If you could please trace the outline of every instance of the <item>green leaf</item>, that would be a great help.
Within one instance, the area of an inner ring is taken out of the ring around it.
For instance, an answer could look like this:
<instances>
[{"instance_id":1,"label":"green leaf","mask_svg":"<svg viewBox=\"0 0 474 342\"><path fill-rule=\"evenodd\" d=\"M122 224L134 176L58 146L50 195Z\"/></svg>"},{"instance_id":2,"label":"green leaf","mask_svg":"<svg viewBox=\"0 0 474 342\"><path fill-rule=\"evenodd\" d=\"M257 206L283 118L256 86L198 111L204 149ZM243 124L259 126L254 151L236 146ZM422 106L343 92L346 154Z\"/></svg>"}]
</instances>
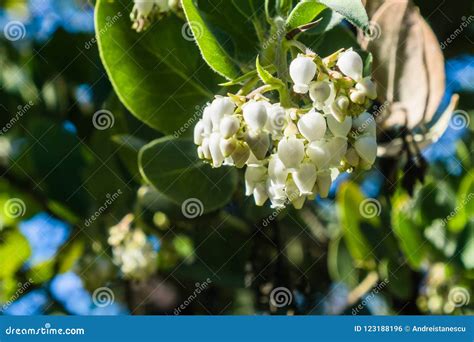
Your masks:
<instances>
[{"instance_id":1,"label":"green leaf","mask_svg":"<svg viewBox=\"0 0 474 342\"><path fill-rule=\"evenodd\" d=\"M27 260L31 253L29 244L25 237L20 233L16 231L12 232L8 232L0 237L0 279L10 278Z\"/></svg>"},{"instance_id":2,"label":"green leaf","mask_svg":"<svg viewBox=\"0 0 474 342\"><path fill-rule=\"evenodd\" d=\"M193 36L201 52L203 58L210 67L216 72L230 80L236 78L239 74L238 68L224 49L217 40L202 17L193 0L182 0L182 4L184 12L188 21L187 28L192 30Z\"/></svg>"},{"instance_id":3,"label":"green leaf","mask_svg":"<svg viewBox=\"0 0 474 342\"><path fill-rule=\"evenodd\" d=\"M366 28L369 23L368 16L364 7L360 0L319 0L319 2L325 5L336 12L337 12L343 16L350 22L354 25L362 29Z\"/></svg>"},{"instance_id":4,"label":"green leaf","mask_svg":"<svg viewBox=\"0 0 474 342\"><path fill-rule=\"evenodd\" d=\"M468 173L461 181L458 192L456 196L456 206L452 212L447 216L445 220L447 221L449 230L455 233L462 231L465 227L468 222L469 216L471 216L474 211L474 174Z\"/></svg>"},{"instance_id":5,"label":"green leaf","mask_svg":"<svg viewBox=\"0 0 474 342\"><path fill-rule=\"evenodd\" d=\"M237 174L235 168L223 167L215 169L199 160L194 143L188 139L178 139L171 137L164 137L150 143L143 147L139 154L139 166L143 177L159 191L181 206L187 199L198 199L202 204L201 212L209 212L224 206L231 198L237 184Z\"/></svg>"},{"instance_id":6,"label":"green leaf","mask_svg":"<svg viewBox=\"0 0 474 342\"><path fill-rule=\"evenodd\" d=\"M285 86L284 82L280 79L275 77L263 67L261 65L259 61L259 56L257 56L256 61L256 69L259 77L262 81L264 83L278 88L282 87L286 87Z\"/></svg>"},{"instance_id":7,"label":"green leaf","mask_svg":"<svg viewBox=\"0 0 474 342\"><path fill-rule=\"evenodd\" d=\"M59 259L59 263L58 272L60 273L64 273L70 270L75 264L78 260L83 254L84 249L85 245L83 240L79 239L75 241L70 243L61 251L57 257Z\"/></svg>"},{"instance_id":8,"label":"green leaf","mask_svg":"<svg viewBox=\"0 0 474 342\"><path fill-rule=\"evenodd\" d=\"M361 224L365 222L370 224L372 226L377 226L381 223L377 216L368 218L362 216L360 207L365 199L362 193L357 185L351 182L346 182L341 187L337 196L337 201L340 219L347 247L351 255L359 264L371 266L375 263L373 249L361 229Z\"/></svg>"},{"instance_id":9,"label":"green leaf","mask_svg":"<svg viewBox=\"0 0 474 342\"><path fill-rule=\"evenodd\" d=\"M419 227L414 222L407 212L405 208L409 207L409 203L410 199L407 193L403 193L394 198L393 202L392 217L392 221L393 231L398 240L401 249L406 257L408 262L412 268L419 269L426 258L428 251L425 239L423 238L423 234Z\"/></svg>"},{"instance_id":10,"label":"green leaf","mask_svg":"<svg viewBox=\"0 0 474 342\"><path fill-rule=\"evenodd\" d=\"M286 21L286 28L288 32L298 27L309 23L324 10L327 8L324 4L317 2L319 1L313 0L315 1L302 1L297 4L288 17Z\"/></svg>"},{"instance_id":11,"label":"green leaf","mask_svg":"<svg viewBox=\"0 0 474 342\"><path fill-rule=\"evenodd\" d=\"M337 238L330 241L328 249L328 270L332 280L335 281L343 282L351 288L353 288L357 285L358 281L358 272L353 265L353 261L343 238Z\"/></svg>"},{"instance_id":12,"label":"green leaf","mask_svg":"<svg viewBox=\"0 0 474 342\"><path fill-rule=\"evenodd\" d=\"M414 290L414 286L411 273L409 268L404 264L395 263L391 260L383 260L379 265L379 270L381 277L388 285L388 290L396 297L402 299L407 299L411 298Z\"/></svg>"},{"instance_id":13,"label":"green leaf","mask_svg":"<svg viewBox=\"0 0 474 342\"><path fill-rule=\"evenodd\" d=\"M210 70L202 59L199 51L194 42L186 40L182 35L184 22L173 14L161 19L148 30L140 34L133 31L128 16L130 8L126 2L118 1L98 0L96 7L96 26L100 56L113 86L121 101L139 120L162 132L171 133L179 128L196 113L196 107L211 99L218 89L217 85L221 80L220 76Z\"/></svg>"}]
</instances>

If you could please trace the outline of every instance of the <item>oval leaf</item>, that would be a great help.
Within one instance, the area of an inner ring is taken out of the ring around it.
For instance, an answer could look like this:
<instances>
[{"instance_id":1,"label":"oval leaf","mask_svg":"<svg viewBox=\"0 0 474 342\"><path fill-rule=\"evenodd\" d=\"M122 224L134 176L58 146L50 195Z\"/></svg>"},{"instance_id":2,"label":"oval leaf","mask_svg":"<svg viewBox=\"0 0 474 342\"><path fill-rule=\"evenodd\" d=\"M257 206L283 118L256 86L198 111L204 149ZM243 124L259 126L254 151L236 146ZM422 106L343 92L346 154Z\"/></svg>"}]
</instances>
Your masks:
<instances>
[{"instance_id":1,"label":"oval leaf","mask_svg":"<svg viewBox=\"0 0 474 342\"><path fill-rule=\"evenodd\" d=\"M197 156L196 147L190 139L178 139L171 137L165 137L154 141L144 146L139 153L139 165L142 176L160 192L181 206L187 200L196 199L200 213L209 212L224 206L231 198L237 184L237 176L235 168L223 167L214 169L209 165L202 162Z\"/></svg>"}]
</instances>

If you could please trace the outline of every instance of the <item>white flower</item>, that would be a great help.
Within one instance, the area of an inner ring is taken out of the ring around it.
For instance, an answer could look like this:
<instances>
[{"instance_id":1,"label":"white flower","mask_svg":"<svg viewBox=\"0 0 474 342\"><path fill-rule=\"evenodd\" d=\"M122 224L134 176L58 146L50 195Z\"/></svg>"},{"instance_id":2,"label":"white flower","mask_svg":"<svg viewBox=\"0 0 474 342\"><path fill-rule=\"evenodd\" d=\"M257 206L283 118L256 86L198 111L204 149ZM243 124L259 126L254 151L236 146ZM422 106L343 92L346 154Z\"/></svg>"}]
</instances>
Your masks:
<instances>
[{"instance_id":1,"label":"white flower","mask_svg":"<svg viewBox=\"0 0 474 342\"><path fill-rule=\"evenodd\" d=\"M349 104L349 99L345 96L338 96L333 103L329 105L329 110L332 115L339 121L341 122L345 119L347 111Z\"/></svg>"},{"instance_id":2,"label":"white flower","mask_svg":"<svg viewBox=\"0 0 474 342\"><path fill-rule=\"evenodd\" d=\"M346 116L342 122L335 119L334 116L330 115L328 116L327 117L327 124L332 134L337 137L346 137L350 130L351 130L352 124L352 119L350 116Z\"/></svg>"},{"instance_id":3,"label":"white flower","mask_svg":"<svg viewBox=\"0 0 474 342\"><path fill-rule=\"evenodd\" d=\"M229 157L234 151L236 149L237 143L236 139L231 138L229 139L221 139L220 144L220 148L222 153L225 158Z\"/></svg>"},{"instance_id":4,"label":"white flower","mask_svg":"<svg viewBox=\"0 0 474 342\"><path fill-rule=\"evenodd\" d=\"M267 193L272 204L271 207L274 208L281 208L285 206L285 201L286 203L287 197L285 191L285 185L275 184L270 180L268 180L267 183Z\"/></svg>"},{"instance_id":5,"label":"white flower","mask_svg":"<svg viewBox=\"0 0 474 342\"><path fill-rule=\"evenodd\" d=\"M314 163L318 170L326 169L329 168L329 164L331 160L331 155L329 150L328 141L324 140L314 141L307 146L306 153L313 163Z\"/></svg>"},{"instance_id":6,"label":"white flower","mask_svg":"<svg viewBox=\"0 0 474 342\"><path fill-rule=\"evenodd\" d=\"M260 160L264 159L270 146L270 137L268 133L260 131L249 130L245 136L245 140L256 158Z\"/></svg>"},{"instance_id":7,"label":"white flower","mask_svg":"<svg viewBox=\"0 0 474 342\"><path fill-rule=\"evenodd\" d=\"M309 88L309 93L310 97L314 103L318 104L322 104L328 99L331 94L331 90L330 83L329 81L315 81L310 83Z\"/></svg>"},{"instance_id":8,"label":"white flower","mask_svg":"<svg viewBox=\"0 0 474 342\"><path fill-rule=\"evenodd\" d=\"M202 153L203 154L205 159L209 160L211 159L211 155L209 145L209 138L204 138L200 147L201 147Z\"/></svg>"},{"instance_id":9,"label":"white flower","mask_svg":"<svg viewBox=\"0 0 474 342\"><path fill-rule=\"evenodd\" d=\"M198 121L194 128L194 143L197 145L201 145L203 140L204 130L204 126L202 120Z\"/></svg>"},{"instance_id":10,"label":"white flower","mask_svg":"<svg viewBox=\"0 0 474 342\"><path fill-rule=\"evenodd\" d=\"M328 144L329 150L331 157L330 164L334 166L339 166L341 161L345 154L347 150L347 138L345 137L341 137L337 136L330 139L329 140Z\"/></svg>"},{"instance_id":11,"label":"white flower","mask_svg":"<svg viewBox=\"0 0 474 342\"><path fill-rule=\"evenodd\" d=\"M370 99L374 100L377 97L376 86L370 77L365 77L356 84L355 88L360 91L366 96Z\"/></svg>"},{"instance_id":12,"label":"white flower","mask_svg":"<svg viewBox=\"0 0 474 342\"><path fill-rule=\"evenodd\" d=\"M301 209L303 205L305 200L305 196L302 196L296 184L292 178L289 178L286 183L285 192L288 198L288 199L293 205L296 209Z\"/></svg>"},{"instance_id":13,"label":"white flower","mask_svg":"<svg viewBox=\"0 0 474 342\"><path fill-rule=\"evenodd\" d=\"M285 110L279 103L267 106L268 121L267 122L266 129L274 135L279 136L287 124L286 119Z\"/></svg>"},{"instance_id":14,"label":"white flower","mask_svg":"<svg viewBox=\"0 0 474 342\"><path fill-rule=\"evenodd\" d=\"M301 116L297 124L299 130L302 135L309 141L319 140L319 139L323 138L326 132L326 122L324 118L321 114L317 112L314 109L309 112Z\"/></svg>"},{"instance_id":15,"label":"white flower","mask_svg":"<svg viewBox=\"0 0 474 342\"><path fill-rule=\"evenodd\" d=\"M220 167L222 164L224 160L224 156L221 151L220 144L221 140L221 136L219 132L215 132L213 133L212 133L209 139L209 148L211 156L212 161L212 165L215 167Z\"/></svg>"},{"instance_id":16,"label":"white flower","mask_svg":"<svg viewBox=\"0 0 474 342\"><path fill-rule=\"evenodd\" d=\"M299 169L298 169L292 173L293 179L301 194L303 195L307 195L311 194L316 181L317 176L316 172L316 168L313 163L305 162L300 165Z\"/></svg>"},{"instance_id":17,"label":"white flower","mask_svg":"<svg viewBox=\"0 0 474 342\"><path fill-rule=\"evenodd\" d=\"M270 158L268 166L268 173L269 177L273 183L273 184L277 184L284 185L286 182L289 171L288 171L283 163L279 158L277 154L273 154Z\"/></svg>"},{"instance_id":18,"label":"white flower","mask_svg":"<svg viewBox=\"0 0 474 342\"><path fill-rule=\"evenodd\" d=\"M215 98L210 107L210 117L212 122L213 130L219 129L220 121L225 115L232 115L234 111L235 106L233 102L227 97L221 97L219 96Z\"/></svg>"},{"instance_id":19,"label":"white flower","mask_svg":"<svg viewBox=\"0 0 474 342\"><path fill-rule=\"evenodd\" d=\"M255 189L254 187L253 193L256 205L259 206L263 206L266 201L269 197L266 188L265 183L261 182L261 183L256 184Z\"/></svg>"},{"instance_id":20,"label":"white flower","mask_svg":"<svg viewBox=\"0 0 474 342\"><path fill-rule=\"evenodd\" d=\"M371 165L374 163L376 157L377 151L377 145L375 137L371 136L361 136L354 142L354 147L362 160Z\"/></svg>"},{"instance_id":21,"label":"white flower","mask_svg":"<svg viewBox=\"0 0 474 342\"><path fill-rule=\"evenodd\" d=\"M267 173L267 169L263 166L247 166L245 173L246 195L248 196L252 194L257 183L264 182Z\"/></svg>"},{"instance_id":22,"label":"white flower","mask_svg":"<svg viewBox=\"0 0 474 342\"><path fill-rule=\"evenodd\" d=\"M375 136L376 134L376 123L374 118L370 113L366 112L365 112L353 119L352 127L355 131L355 134L367 134L371 136Z\"/></svg>"},{"instance_id":23,"label":"white flower","mask_svg":"<svg viewBox=\"0 0 474 342\"><path fill-rule=\"evenodd\" d=\"M224 139L230 138L233 135L239 130L240 126L240 122L238 118L234 116L228 115L221 119L219 128L222 135Z\"/></svg>"},{"instance_id":24,"label":"white flower","mask_svg":"<svg viewBox=\"0 0 474 342\"><path fill-rule=\"evenodd\" d=\"M251 129L257 131L262 129L265 125L267 121L267 111L265 105L260 101L255 101L251 100L242 107L244 120Z\"/></svg>"},{"instance_id":25,"label":"white flower","mask_svg":"<svg viewBox=\"0 0 474 342\"><path fill-rule=\"evenodd\" d=\"M149 26L151 22L150 18L151 19L155 5L155 0L134 0L134 6L130 15L131 20L134 22L132 28L139 32L146 30Z\"/></svg>"},{"instance_id":26,"label":"white flower","mask_svg":"<svg viewBox=\"0 0 474 342\"><path fill-rule=\"evenodd\" d=\"M358 54L352 50L347 50L340 55L337 62L338 67L343 74L355 80L355 81L359 81L362 77L363 71L363 64L362 59L359 54Z\"/></svg>"},{"instance_id":27,"label":"white flower","mask_svg":"<svg viewBox=\"0 0 474 342\"><path fill-rule=\"evenodd\" d=\"M291 169L297 169L304 157L304 145L303 140L293 137L287 138L285 137L279 142L278 147L278 158L282 161L286 168Z\"/></svg>"},{"instance_id":28,"label":"white flower","mask_svg":"<svg viewBox=\"0 0 474 342\"><path fill-rule=\"evenodd\" d=\"M323 172L318 172L317 179L316 181L320 197L322 198L326 198L328 196L330 188L332 181L330 171L321 171Z\"/></svg>"},{"instance_id":29,"label":"white flower","mask_svg":"<svg viewBox=\"0 0 474 342\"><path fill-rule=\"evenodd\" d=\"M351 90L350 94L350 98L352 102L357 104L362 105L365 103L366 97L365 93L363 91L355 90Z\"/></svg>"},{"instance_id":30,"label":"white flower","mask_svg":"<svg viewBox=\"0 0 474 342\"><path fill-rule=\"evenodd\" d=\"M289 69L290 76L295 84L294 84L293 88L296 93L304 94L308 92L309 88L309 83L312 81L316 74L317 67L312 58L303 56L299 56L291 62Z\"/></svg>"},{"instance_id":31,"label":"white flower","mask_svg":"<svg viewBox=\"0 0 474 342\"><path fill-rule=\"evenodd\" d=\"M209 135L212 133L212 128L211 113L211 109L210 105L208 105L204 108L203 113L202 121L204 129L204 134Z\"/></svg>"}]
</instances>

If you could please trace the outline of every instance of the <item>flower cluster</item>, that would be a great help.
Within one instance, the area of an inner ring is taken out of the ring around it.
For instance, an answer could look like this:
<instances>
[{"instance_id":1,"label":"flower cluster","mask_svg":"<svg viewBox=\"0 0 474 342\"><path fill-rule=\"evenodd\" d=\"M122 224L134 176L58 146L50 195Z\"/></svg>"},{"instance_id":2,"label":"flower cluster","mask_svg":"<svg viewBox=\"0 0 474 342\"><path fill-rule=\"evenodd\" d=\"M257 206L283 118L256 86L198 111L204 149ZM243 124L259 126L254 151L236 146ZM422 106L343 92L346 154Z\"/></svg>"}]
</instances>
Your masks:
<instances>
[{"instance_id":1,"label":"flower cluster","mask_svg":"<svg viewBox=\"0 0 474 342\"><path fill-rule=\"evenodd\" d=\"M157 253L143 231L138 228L130 228L134 218L133 214L128 214L116 225L110 228L108 242L112 247L114 263L118 265L126 278L140 280L145 279L155 272L157 263Z\"/></svg>"},{"instance_id":2,"label":"flower cluster","mask_svg":"<svg viewBox=\"0 0 474 342\"><path fill-rule=\"evenodd\" d=\"M202 118L195 126L194 139L199 157L214 166L231 165L241 168L246 165L245 177L246 195L253 195L257 205L263 205L269 198L274 209L284 207L290 202L297 208L301 208L307 198L312 199L317 195L327 197L332 180L339 172L356 168L369 169L375 160L377 147L375 134L376 130L374 118L365 110L376 95L374 85L370 79L362 77L363 62L360 56L351 49L322 59L315 55L300 55L291 62L289 70L294 91L305 105L285 108L279 103L272 103L260 93L247 97L231 94L227 97L218 96L204 109Z\"/></svg>"},{"instance_id":3,"label":"flower cluster","mask_svg":"<svg viewBox=\"0 0 474 342\"><path fill-rule=\"evenodd\" d=\"M138 32L141 32L147 29L155 19L171 10L177 10L180 6L179 0L134 0L134 6L130 15L133 24L132 28Z\"/></svg>"}]
</instances>

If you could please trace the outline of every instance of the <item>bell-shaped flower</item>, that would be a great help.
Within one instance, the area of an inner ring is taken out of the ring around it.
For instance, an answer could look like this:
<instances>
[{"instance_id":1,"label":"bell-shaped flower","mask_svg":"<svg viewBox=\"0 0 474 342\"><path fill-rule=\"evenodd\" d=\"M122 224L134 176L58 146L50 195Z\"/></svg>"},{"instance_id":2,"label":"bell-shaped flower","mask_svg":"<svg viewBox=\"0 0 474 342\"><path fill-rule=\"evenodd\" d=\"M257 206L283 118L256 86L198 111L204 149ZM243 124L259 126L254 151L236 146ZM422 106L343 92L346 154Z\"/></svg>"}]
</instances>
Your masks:
<instances>
[{"instance_id":1,"label":"bell-shaped flower","mask_svg":"<svg viewBox=\"0 0 474 342\"><path fill-rule=\"evenodd\" d=\"M304 157L304 144L302 139L298 139L295 137L285 137L279 142L277 151L279 159L282 161L286 168L290 169L297 169Z\"/></svg>"},{"instance_id":2,"label":"bell-shaped flower","mask_svg":"<svg viewBox=\"0 0 474 342\"><path fill-rule=\"evenodd\" d=\"M345 75L351 78L356 81L358 81L362 78L363 72L363 63L362 59L359 54L352 50L348 50L342 53L341 53L337 61L337 65L340 71Z\"/></svg>"},{"instance_id":3,"label":"bell-shaped flower","mask_svg":"<svg viewBox=\"0 0 474 342\"><path fill-rule=\"evenodd\" d=\"M307 195L311 194L317 178L316 168L314 164L310 162L303 162L297 170L292 172L293 179L301 194L303 195Z\"/></svg>"},{"instance_id":4,"label":"bell-shaped flower","mask_svg":"<svg viewBox=\"0 0 474 342\"><path fill-rule=\"evenodd\" d=\"M234 151L236 149L237 143L236 139L233 138L227 139L222 138L220 142L220 148L222 153L225 158L229 157Z\"/></svg>"},{"instance_id":5,"label":"bell-shaped flower","mask_svg":"<svg viewBox=\"0 0 474 342\"><path fill-rule=\"evenodd\" d=\"M155 5L155 0L134 0L134 6L130 15L131 20L134 22L132 28L138 32L146 30L149 26L151 22L151 19Z\"/></svg>"},{"instance_id":6,"label":"bell-shaped flower","mask_svg":"<svg viewBox=\"0 0 474 342\"><path fill-rule=\"evenodd\" d=\"M233 161L235 166L238 168L242 168L246 163L249 158L250 154L250 149L247 144L242 142L238 142L236 147L231 155Z\"/></svg>"},{"instance_id":7,"label":"bell-shaped flower","mask_svg":"<svg viewBox=\"0 0 474 342\"><path fill-rule=\"evenodd\" d=\"M330 153L331 155L330 165L333 166L339 166L341 161L345 154L347 150L347 146L348 146L346 137L338 137L338 136L330 139L328 144Z\"/></svg>"},{"instance_id":8,"label":"bell-shaped flower","mask_svg":"<svg viewBox=\"0 0 474 342\"><path fill-rule=\"evenodd\" d=\"M330 95L331 95L331 91L330 82L325 80L321 81L315 81L310 83L309 88L309 93L311 100L315 103L322 104L328 100Z\"/></svg>"},{"instance_id":9,"label":"bell-shaped flower","mask_svg":"<svg viewBox=\"0 0 474 342\"><path fill-rule=\"evenodd\" d=\"M204 133L205 135L209 135L212 133L212 129L211 110L211 106L209 105L205 107L203 111L202 123L204 128Z\"/></svg>"},{"instance_id":10,"label":"bell-shaped flower","mask_svg":"<svg viewBox=\"0 0 474 342\"><path fill-rule=\"evenodd\" d=\"M374 82L372 81L370 77L366 77L362 79L356 84L355 88L360 91L370 99L372 100L376 99L377 95L376 86Z\"/></svg>"},{"instance_id":11,"label":"bell-shaped flower","mask_svg":"<svg viewBox=\"0 0 474 342\"><path fill-rule=\"evenodd\" d=\"M377 147L376 138L372 136L360 136L354 143L354 147L359 155L361 159L362 159L366 162L371 165L374 163L376 157L377 151Z\"/></svg>"},{"instance_id":12,"label":"bell-shaped flower","mask_svg":"<svg viewBox=\"0 0 474 342\"><path fill-rule=\"evenodd\" d=\"M296 93L304 94L308 92L310 83L316 75L317 68L312 58L304 56L299 56L292 61L289 68L290 76L294 84L293 88Z\"/></svg>"},{"instance_id":13,"label":"bell-shaped flower","mask_svg":"<svg viewBox=\"0 0 474 342\"><path fill-rule=\"evenodd\" d=\"M267 180L267 193L271 202L271 207L274 208L282 208L285 206L287 198L285 191L285 187L279 184L274 184L271 180Z\"/></svg>"},{"instance_id":14,"label":"bell-shaped flower","mask_svg":"<svg viewBox=\"0 0 474 342\"><path fill-rule=\"evenodd\" d=\"M352 127L354 131L354 136L362 135L366 135L375 136L376 134L376 123L374 118L370 113L366 112L365 112L353 119L352 126Z\"/></svg>"},{"instance_id":15,"label":"bell-shaped flower","mask_svg":"<svg viewBox=\"0 0 474 342\"><path fill-rule=\"evenodd\" d=\"M221 119L219 129L221 134L224 139L227 139L234 135L239 130L240 126L240 122L238 118L234 116L230 115L226 115Z\"/></svg>"},{"instance_id":16,"label":"bell-shaped flower","mask_svg":"<svg viewBox=\"0 0 474 342\"><path fill-rule=\"evenodd\" d=\"M341 122L345 119L347 112L347 111L349 104L349 99L345 96L338 96L333 102L333 103L329 105L329 110L332 115L339 121Z\"/></svg>"},{"instance_id":17,"label":"bell-shaped flower","mask_svg":"<svg viewBox=\"0 0 474 342\"><path fill-rule=\"evenodd\" d=\"M216 132L212 133L209 139L209 148L211 156L212 161L212 165L215 167L220 167L222 164L225 158L221 151L220 144L221 140L221 136L219 132Z\"/></svg>"},{"instance_id":18,"label":"bell-shaped flower","mask_svg":"<svg viewBox=\"0 0 474 342\"><path fill-rule=\"evenodd\" d=\"M324 140L320 140L318 141L314 141L309 144L306 149L306 153L312 162L314 163L318 170L321 170L329 168L331 159L331 154L329 148L328 141Z\"/></svg>"},{"instance_id":19,"label":"bell-shaped flower","mask_svg":"<svg viewBox=\"0 0 474 342\"><path fill-rule=\"evenodd\" d=\"M325 198L328 196L330 188L332 181L330 171L324 171L318 173L316 182L320 198Z\"/></svg>"},{"instance_id":20,"label":"bell-shaped flower","mask_svg":"<svg viewBox=\"0 0 474 342\"><path fill-rule=\"evenodd\" d=\"M260 160L264 159L270 146L270 138L269 134L263 131L258 131L250 130L246 133L245 140L256 158Z\"/></svg>"},{"instance_id":21,"label":"bell-shaped flower","mask_svg":"<svg viewBox=\"0 0 474 342\"><path fill-rule=\"evenodd\" d=\"M227 97L217 96L213 101L210 107L210 115L213 127L214 130L218 130L220 126L220 122L222 118L226 115L232 115L234 111L235 106L233 102Z\"/></svg>"},{"instance_id":22,"label":"bell-shaped flower","mask_svg":"<svg viewBox=\"0 0 474 342\"><path fill-rule=\"evenodd\" d=\"M350 100L354 103L361 105L363 105L364 104L366 100L366 96L364 92L355 89L351 89L350 94Z\"/></svg>"},{"instance_id":23,"label":"bell-shaped flower","mask_svg":"<svg viewBox=\"0 0 474 342\"><path fill-rule=\"evenodd\" d=\"M257 183L264 182L267 173L267 169L263 166L247 166L245 173L246 195L246 196L250 196L252 194L255 187Z\"/></svg>"},{"instance_id":24,"label":"bell-shaped flower","mask_svg":"<svg viewBox=\"0 0 474 342\"><path fill-rule=\"evenodd\" d=\"M204 126L202 122L202 120L201 120L197 122L194 128L194 143L197 145L201 145L202 143L204 132Z\"/></svg>"},{"instance_id":25,"label":"bell-shaped flower","mask_svg":"<svg viewBox=\"0 0 474 342\"><path fill-rule=\"evenodd\" d=\"M251 100L242 107L244 119L250 129L257 131L261 130L265 125L267 121L267 111L266 107L262 101L257 101Z\"/></svg>"},{"instance_id":26,"label":"bell-shaped flower","mask_svg":"<svg viewBox=\"0 0 474 342\"><path fill-rule=\"evenodd\" d=\"M211 154L209 146L209 138L204 138L200 147L201 147L202 153L203 154L205 159L210 160L212 159Z\"/></svg>"},{"instance_id":27,"label":"bell-shaped flower","mask_svg":"<svg viewBox=\"0 0 474 342\"><path fill-rule=\"evenodd\" d=\"M279 158L277 154L273 154L270 158L268 166L268 173L270 180L275 184L285 185L288 175L289 171L288 171L283 163Z\"/></svg>"},{"instance_id":28,"label":"bell-shaped flower","mask_svg":"<svg viewBox=\"0 0 474 342\"><path fill-rule=\"evenodd\" d=\"M264 182L260 182L255 185L253 192L254 199L257 206L263 206L268 198L269 198L266 188L266 186Z\"/></svg>"},{"instance_id":29,"label":"bell-shaped flower","mask_svg":"<svg viewBox=\"0 0 474 342\"><path fill-rule=\"evenodd\" d=\"M269 132L276 136L281 136L281 133L287 125L286 119L285 110L279 103L267 106L267 110L268 118L266 128Z\"/></svg>"},{"instance_id":30,"label":"bell-shaped flower","mask_svg":"<svg viewBox=\"0 0 474 342\"><path fill-rule=\"evenodd\" d=\"M339 121L335 119L333 115L328 115L327 118L327 124L332 134L337 137L346 137L351 129L352 127L352 119L350 116L346 116L343 121Z\"/></svg>"},{"instance_id":31,"label":"bell-shaped flower","mask_svg":"<svg viewBox=\"0 0 474 342\"><path fill-rule=\"evenodd\" d=\"M322 115L318 112L313 109L299 118L297 125L300 133L309 141L314 141L323 138L326 132L326 121Z\"/></svg>"},{"instance_id":32,"label":"bell-shaped flower","mask_svg":"<svg viewBox=\"0 0 474 342\"><path fill-rule=\"evenodd\" d=\"M305 197L306 196L302 196L296 184L292 178L290 176L287 181L286 183L285 190L286 195L288 199L293 205L296 209L301 209L304 203Z\"/></svg>"}]
</instances>

